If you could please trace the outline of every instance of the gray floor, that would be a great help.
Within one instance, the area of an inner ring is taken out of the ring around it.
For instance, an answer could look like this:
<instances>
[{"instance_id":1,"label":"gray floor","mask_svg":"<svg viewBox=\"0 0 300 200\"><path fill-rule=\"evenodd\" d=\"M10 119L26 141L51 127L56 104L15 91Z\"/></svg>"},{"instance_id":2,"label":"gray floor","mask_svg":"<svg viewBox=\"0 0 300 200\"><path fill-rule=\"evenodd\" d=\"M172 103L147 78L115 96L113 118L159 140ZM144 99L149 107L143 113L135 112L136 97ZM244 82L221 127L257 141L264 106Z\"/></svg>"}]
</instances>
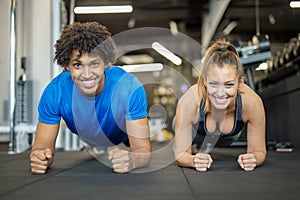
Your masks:
<instances>
[{"instance_id":1,"label":"gray floor","mask_svg":"<svg viewBox=\"0 0 300 200\"><path fill-rule=\"evenodd\" d=\"M208 199L229 199L252 200L257 199L268 200L281 199L285 200L292 199L299 199L300 193L300 154L297 150L291 153L279 153L272 150L268 150L268 156L264 166L259 168L252 172L245 172L240 169L236 163L237 155L244 149L232 148L226 149L216 149L212 155L214 160L212 167L208 172L202 173L196 171L190 168L182 168L177 166L174 162L167 166L161 169L146 173L135 173L119 174L113 173L111 168L101 163L87 152L57 152L55 156L55 161L51 169L44 175L35 175L30 172L28 159L29 152L13 155L9 155L5 152L0 152L0 200L12 200L16 199L25 200L33 200L37 199L50 200L105 199L105 200L116 199L146 200L165 199L180 200L199 199L203 200Z\"/></svg>"}]
</instances>

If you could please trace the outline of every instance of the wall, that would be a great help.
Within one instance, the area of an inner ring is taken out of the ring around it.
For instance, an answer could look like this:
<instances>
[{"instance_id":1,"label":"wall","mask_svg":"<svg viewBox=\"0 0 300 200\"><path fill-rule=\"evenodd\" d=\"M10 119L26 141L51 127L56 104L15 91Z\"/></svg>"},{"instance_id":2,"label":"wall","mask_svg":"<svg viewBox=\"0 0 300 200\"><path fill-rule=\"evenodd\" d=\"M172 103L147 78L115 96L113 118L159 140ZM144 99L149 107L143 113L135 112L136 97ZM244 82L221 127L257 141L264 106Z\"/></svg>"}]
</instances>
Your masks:
<instances>
[{"instance_id":1,"label":"wall","mask_svg":"<svg viewBox=\"0 0 300 200\"><path fill-rule=\"evenodd\" d=\"M52 60L51 53L52 49L51 30L51 0L25 0L24 3L24 32L23 30L24 38L23 42L24 50L24 56L27 56L28 79L33 81L33 92L32 96L33 100L33 105L32 109L33 114L33 118L36 123L37 115L37 107L38 101L42 91L46 85L50 80L52 76L51 68L52 64Z\"/></svg>"},{"instance_id":2,"label":"wall","mask_svg":"<svg viewBox=\"0 0 300 200\"><path fill-rule=\"evenodd\" d=\"M37 103L43 89L52 77L52 73L51 69L52 65L52 23L52 0L29 0L23 1L17 0L17 73L16 77L17 79L22 72L21 68L21 57L26 57L26 68L27 80L33 83L33 88L29 95L32 101L32 107L28 107L28 112L31 113L33 120L34 118L33 124L37 123ZM10 32L10 1L6 0L0 0L0 21L1 27L0 44L0 66L1 70L0 81L0 124L7 124L8 114L8 105L3 103L9 99L9 60L10 38L9 36Z\"/></svg>"},{"instance_id":3,"label":"wall","mask_svg":"<svg viewBox=\"0 0 300 200\"><path fill-rule=\"evenodd\" d=\"M299 106L300 98L300 75L295 74L295 75L269 86L261 92L262 99L263 97L266 112L267 122L267 135L268 139L273 140L280 142L291 142L294 147L300 147L300 119L300 104Z\"/></svg>"},{"instance_id":4,"label":"wall","mask_svg":"<svg viewBox=\"0 0 300 200\"><path fill-rule=\"evenodd\" d=\"M0 79L0 110L0 124L4 124L4 110L5 108L4 103L5 99L7 102L9 94L8 91L9 78L8 80L9 74L9 31L10 29L9 24L10 2L6 0L0 0L0 24L1 28L0 37L0 72L1 70Z\"/></svg>"}]
</instances>

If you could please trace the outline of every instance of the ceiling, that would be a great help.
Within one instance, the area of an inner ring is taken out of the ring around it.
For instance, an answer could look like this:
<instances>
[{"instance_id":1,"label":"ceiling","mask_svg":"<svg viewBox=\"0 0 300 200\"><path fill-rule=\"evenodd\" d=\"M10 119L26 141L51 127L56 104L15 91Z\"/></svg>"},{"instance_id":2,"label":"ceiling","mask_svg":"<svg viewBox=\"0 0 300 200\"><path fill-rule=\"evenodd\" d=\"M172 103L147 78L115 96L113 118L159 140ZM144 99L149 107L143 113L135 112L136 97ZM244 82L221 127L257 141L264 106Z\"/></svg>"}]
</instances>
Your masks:
<instances>
[{"instance_id":1,"label":"ceiling","mask_svg":"<svg viewBox=\"0 0 300 200\"><path fill-rule=\"evenodd\" d=\"M299 18L300 20L300 9L291 9L289 6L289 0L209 0L119 0L75 0L75 6L125 4L132 3L134 11L129 14L95 14L75 15L74 20L83 22L86 21L97 21L107 26L113 35L120 33L124 31L142 27L151 27L170 28L170 20L176 23L178 31L192 38L204 45L203 38L206 37L206 43L215 39L224 37L249 42L255 33L268 34L271 45L272 52L275 52L283 48L283 44L289 42L290 38L295 37L300 33ZM70 6L70 0L66 0L68 8ZM231 24L230 32L223 31L228 29ZM219 14L221 19L216 19ZM135 38L138 43L138 36ZM228 1L228 5L223 3ZM208 26L203 25L208 22ZM134 22L130 26L130 22Z\"/></svg>"}]
</instances>

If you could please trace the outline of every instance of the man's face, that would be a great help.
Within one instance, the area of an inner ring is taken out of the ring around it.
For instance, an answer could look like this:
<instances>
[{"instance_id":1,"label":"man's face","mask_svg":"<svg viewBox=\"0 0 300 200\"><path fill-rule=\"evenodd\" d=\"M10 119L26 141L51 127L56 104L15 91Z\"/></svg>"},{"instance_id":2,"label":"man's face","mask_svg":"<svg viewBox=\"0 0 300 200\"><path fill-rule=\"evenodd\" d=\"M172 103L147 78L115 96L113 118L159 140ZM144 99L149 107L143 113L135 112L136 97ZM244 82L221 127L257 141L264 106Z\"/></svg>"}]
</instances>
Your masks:
<instances>
[{"instance_id":1,"label":"man's face","mask_svg":"<svg viewBox=\"0 0 300 200\"><path fill-rule=\"evenodd\" d=\"M81 93L83 95L87 97L93 97L101 92L104 86L105 79L104 70L107 66L105 64L103 60L100 56L94 55L92 56L85 52L79 57L78 58L79 52L78 50L73 50L72 55L70 59L70 63L67 67L71 74L72 79L77 86Z\"/></svg>"}]
</instances>

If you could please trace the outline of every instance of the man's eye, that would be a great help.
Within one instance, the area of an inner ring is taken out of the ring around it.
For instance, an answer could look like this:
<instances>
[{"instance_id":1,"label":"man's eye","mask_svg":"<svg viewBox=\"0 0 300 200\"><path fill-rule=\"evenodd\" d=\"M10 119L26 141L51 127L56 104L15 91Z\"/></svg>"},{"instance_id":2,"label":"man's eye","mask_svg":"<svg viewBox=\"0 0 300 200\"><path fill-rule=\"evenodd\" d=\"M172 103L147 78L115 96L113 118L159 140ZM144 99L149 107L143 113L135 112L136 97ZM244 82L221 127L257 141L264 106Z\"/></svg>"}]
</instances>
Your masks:
<instances>
[{"instance_id":1,"label":"man's eye","mask_svg":"<svg viewBox=\"0 0 300 200\"><path fill-rule=\"evenodd\" d=\"M97 67L99 64L99 62L94 62L96 63L92 63L91 66L92 67Z\"/></svg>"},{"instance_id":2,"label":"man's eye","mask_svg":"<svg viewBox=\"0 0 300 200\"><path fill-rule=\"evenodd\" d=\"M80 68L81 66L81 64L79 63L74 63L73 66L75 68Z\"/></svg>"}]
</instances>

